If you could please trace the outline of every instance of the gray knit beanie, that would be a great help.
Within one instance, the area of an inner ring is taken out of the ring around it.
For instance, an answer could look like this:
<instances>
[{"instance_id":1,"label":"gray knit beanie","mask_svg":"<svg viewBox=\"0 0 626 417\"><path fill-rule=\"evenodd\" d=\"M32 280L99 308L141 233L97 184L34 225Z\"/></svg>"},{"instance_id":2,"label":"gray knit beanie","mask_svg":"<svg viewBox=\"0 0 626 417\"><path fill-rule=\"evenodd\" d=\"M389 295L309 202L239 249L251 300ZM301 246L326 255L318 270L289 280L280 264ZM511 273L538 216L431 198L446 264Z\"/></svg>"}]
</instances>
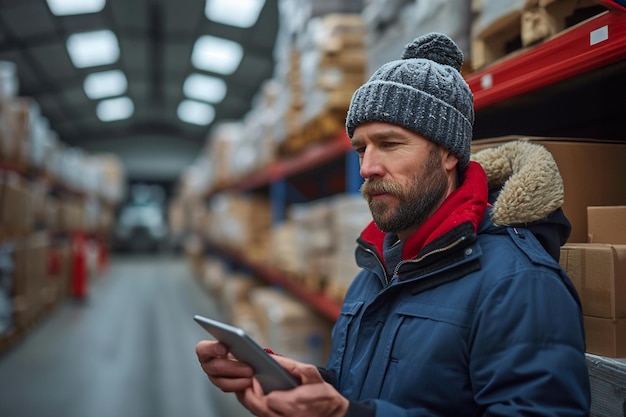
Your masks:
<instances>
[{"instance_id":1,"label":"gray knit beanie","mask_svg":"<svg viewBox=\"0 0 626 417\"><path fill-rule=\"evenodd\" d=\"M420 134L435 143L449 150L459 158L459 171L463 174L469 163L474 116L472 92L460 72L463 59L463 53L450 37L440 33L429 33L416 39L406 46L401 59L384 64L353 95L346 121L347 134L351 139L358 124L371 121L380 121L398 125Z\"/></svg>"}]
</instances>

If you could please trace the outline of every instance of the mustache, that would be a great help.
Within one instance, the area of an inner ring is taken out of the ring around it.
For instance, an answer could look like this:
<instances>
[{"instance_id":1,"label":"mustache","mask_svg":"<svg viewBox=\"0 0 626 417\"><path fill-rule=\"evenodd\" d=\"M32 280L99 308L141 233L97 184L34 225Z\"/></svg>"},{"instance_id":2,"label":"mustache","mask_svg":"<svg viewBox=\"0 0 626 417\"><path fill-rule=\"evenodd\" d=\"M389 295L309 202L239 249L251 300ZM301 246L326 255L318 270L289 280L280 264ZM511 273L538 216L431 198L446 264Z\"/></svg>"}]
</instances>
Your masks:
<instances>
[{"instance_id":1,"label":"mustache","mask_svg":"<svg viewBox=\"0 0 626 417\"><path fill-rule=\"evenodd\" d=\"M366 179L360 188L361 194L365 197L372 194L376 194L385 193L396 196L401 195L402 191L401 187L397 183L380 179Z\"/></svg>"}]
</instances>

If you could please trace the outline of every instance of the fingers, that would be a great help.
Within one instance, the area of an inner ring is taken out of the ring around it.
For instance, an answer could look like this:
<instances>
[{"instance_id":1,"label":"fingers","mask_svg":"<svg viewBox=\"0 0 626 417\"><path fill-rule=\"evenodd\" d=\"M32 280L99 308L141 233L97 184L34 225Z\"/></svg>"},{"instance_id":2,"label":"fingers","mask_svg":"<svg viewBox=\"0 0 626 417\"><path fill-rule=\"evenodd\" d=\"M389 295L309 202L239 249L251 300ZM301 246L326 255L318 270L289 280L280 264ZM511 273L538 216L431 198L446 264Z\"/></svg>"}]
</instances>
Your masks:
<instances>
[{"instance_id":1,"label":"fingers","mask_svg":"<svg viewBox=\"0 0 626 417\"><path fill-rule=\"evenodd\" d=\"M218 357L223 357L228 354L228 350L225 345L219 342L215 341L204 340L199 342L196 346L196 354L200 362L205 362L213 358Z\"/></svg>"},{"instance_id":2,"label":"fingers","mask_svg":"<svg viewBox=\"0 0 626 417\"><path fill-rule=\"evenodd\" d=\"M272 357L283 367L290 373L300 380L302 384L308 384L323 383L324 381L316 366L296 361L285 357L273 355Z\"/></svg>"},{"instance_id":3,"label":"fingers","mask_svg":"<svg viewBox=\"0 0 626 417\"><path fill-rule=\"evenodd\" d=\"M333 387L329 383L324 383L306 384L288 391L276 391L271 393L266 396L267 408L278 415L296 415L300 417L344 417L349 405L349 401L344 397Z\"/></svg>"},{"instance_id":4,"label":"fingers","mask_svg":"<svg viewBox=\"0 0 626 417\"><path fill-rule=\"evenodd\" d=\"M245 363L232 359L228 352L227 347L218 342L212 341L201 341L196 346L196 352L201 366L211 382L224 392L235 392L244 390L252 386L253 369Z\"/></svg>"}]
</instances>

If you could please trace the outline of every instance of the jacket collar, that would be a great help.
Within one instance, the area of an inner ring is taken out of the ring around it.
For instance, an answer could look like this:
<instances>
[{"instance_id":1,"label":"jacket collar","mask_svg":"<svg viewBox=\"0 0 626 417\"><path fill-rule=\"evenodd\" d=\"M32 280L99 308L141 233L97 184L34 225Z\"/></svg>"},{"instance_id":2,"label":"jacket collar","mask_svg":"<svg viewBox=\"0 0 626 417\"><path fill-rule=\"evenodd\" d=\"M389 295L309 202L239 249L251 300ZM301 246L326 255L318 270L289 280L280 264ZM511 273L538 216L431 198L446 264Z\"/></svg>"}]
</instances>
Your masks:
<instances>
[{"instance_id":1,"label":"jacket collar","mask_svg":"<svg viewBox=\"0 0 626 417\"><path fill-rule=\"evenodd\" d=\"M478 163L471 162L466 172L463 184L452 193L448 197L436 212L412 235L404 243L402 259L410 259L416 257L424 246L448 232L465 223L471 223L475 232L484 216L487 205L487 179L484 171ZM380 256L383 252L384 237L386 233L381 231L373 221L362 232L361 237L364 241L375 248Z\"/></svg>"}]
</instances>

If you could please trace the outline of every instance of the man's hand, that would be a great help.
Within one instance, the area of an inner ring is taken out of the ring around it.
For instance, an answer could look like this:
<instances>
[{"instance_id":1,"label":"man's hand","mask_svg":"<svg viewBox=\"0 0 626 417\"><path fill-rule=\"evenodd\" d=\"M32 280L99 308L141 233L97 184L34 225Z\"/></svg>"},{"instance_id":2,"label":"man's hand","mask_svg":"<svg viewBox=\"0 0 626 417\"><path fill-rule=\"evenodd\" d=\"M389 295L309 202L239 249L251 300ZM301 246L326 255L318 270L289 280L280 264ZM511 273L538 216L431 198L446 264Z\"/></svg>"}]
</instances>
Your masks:
<instances>
[{"instance_id":1,"label":"man's hand","mask_svg":"<svg viewBox=\"0 0 626 417\"><path fill-rule=\"evenodd\" d=\"M242 392L247 389L252 387L253 375L253 369L245 363L238 361L230 355L226 346L216 341L201 341L196 346L196 353L203 370L207 375L210 381L224 392Z\"/></svg>"},{"instance_id":2,"label":"man's hand","mask_svg":"<svg viewBox=\"0 0 626 417\"><path fill-rule=\"evenodd\" d=\"M238 400L254 414L261 417L344 417L348 409L349 401L340 394L329 384L325 382L315 366L298 362L281 356L273 355L274 359L290 373L301 381L302 385L293 389L284 391L274 391L264 396L258 381L254 380L253 387L248 389L243 393L237 393Z\"/></svg>"}]
</instances>

